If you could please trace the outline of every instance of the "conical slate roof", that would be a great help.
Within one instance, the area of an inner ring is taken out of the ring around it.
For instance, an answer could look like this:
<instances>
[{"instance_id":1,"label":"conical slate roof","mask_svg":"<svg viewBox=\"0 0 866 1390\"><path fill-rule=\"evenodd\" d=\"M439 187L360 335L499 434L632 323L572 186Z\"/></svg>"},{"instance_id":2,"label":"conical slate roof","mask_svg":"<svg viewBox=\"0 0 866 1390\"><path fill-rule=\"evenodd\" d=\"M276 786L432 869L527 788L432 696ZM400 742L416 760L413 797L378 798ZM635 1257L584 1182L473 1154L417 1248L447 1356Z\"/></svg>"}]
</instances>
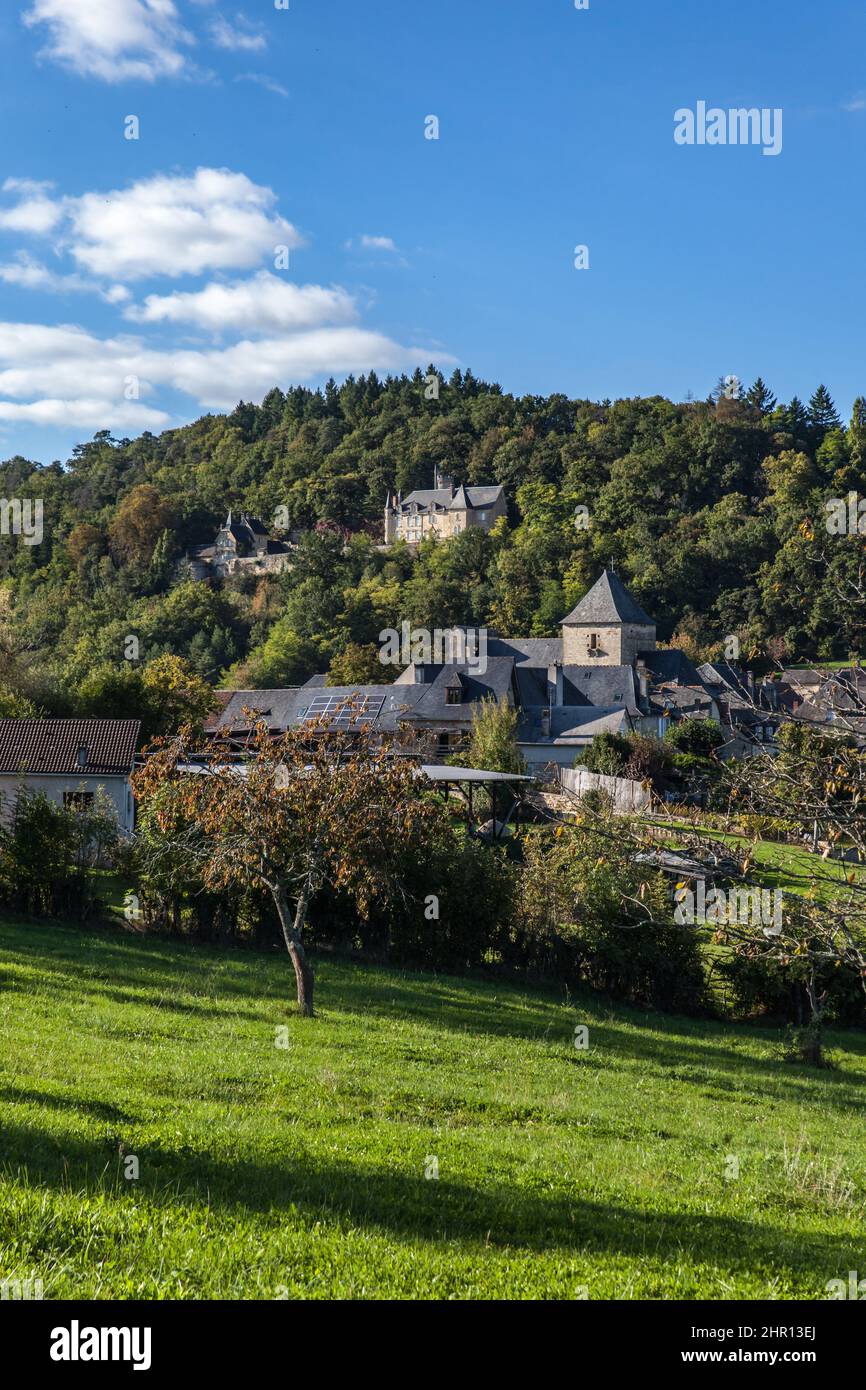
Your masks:
<instances>
[{"instance_id":1,"label":"conical slate roof","mask_svg":"<svg viewBox=\"0 0 866 1390\"><path fill-rule=\"evenodd\" d=\"M634 600L613 571L605 569L597 582L564 620L562 625L610 625L623 623L654 628L655 623Z\"/></svg>"}]
</instances>

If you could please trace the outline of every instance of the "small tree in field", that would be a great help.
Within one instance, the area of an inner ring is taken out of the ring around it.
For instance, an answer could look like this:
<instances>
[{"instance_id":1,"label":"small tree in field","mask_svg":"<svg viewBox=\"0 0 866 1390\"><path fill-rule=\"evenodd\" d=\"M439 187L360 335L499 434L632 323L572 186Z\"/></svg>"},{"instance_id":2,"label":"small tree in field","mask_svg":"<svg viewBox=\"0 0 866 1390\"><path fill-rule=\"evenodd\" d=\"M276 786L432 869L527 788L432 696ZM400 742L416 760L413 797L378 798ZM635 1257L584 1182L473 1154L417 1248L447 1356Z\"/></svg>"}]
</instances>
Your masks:
<instances>
[{"instance_id":1,"label":"small tree in field","mask_svg":"<svg viewBox=\"0 0 866 1390\"><path fill-rule=\"evenodd\" d=\"M241 763L226 763L223 749L203 750L186 730L174 739L161 741L134 779L152 829L147 852L153 868L176 872L179 861L194 865L205 888L220 892L232 886L264 888L271 894L296 975L298 1008L305 1015L313 1014L313 975L302 940L311 898L325 886L352 896L364 917L375 901L400 893L399 863L407 845L427 842L445 814L441 806L422 794L415 765L381 740L374 741L367 726L350 717L337 727L320 718L273 738L264 723L254 725Z\"/></svg>"},{"instance_id":2,"label":"small tree in field","mask_svg":"<svg viewBox=\"0 0 866 1390\"><path fill-rule=\"evenodd\" d=\"M791 971L804 987L809 1007L809 1025L797 1035L797 1050L802 1060L817 1067L824 1064L823 1031L835 971L842 971L854 975L866 991L866 941L862 934L862 923L847 921L844 914L827 910L820 904L792 895L792 903L778 926L755 923L726 924L714 935L717 943L731 946L739 956L762 965L780 965Z\"/></svg>"}]
</instances>

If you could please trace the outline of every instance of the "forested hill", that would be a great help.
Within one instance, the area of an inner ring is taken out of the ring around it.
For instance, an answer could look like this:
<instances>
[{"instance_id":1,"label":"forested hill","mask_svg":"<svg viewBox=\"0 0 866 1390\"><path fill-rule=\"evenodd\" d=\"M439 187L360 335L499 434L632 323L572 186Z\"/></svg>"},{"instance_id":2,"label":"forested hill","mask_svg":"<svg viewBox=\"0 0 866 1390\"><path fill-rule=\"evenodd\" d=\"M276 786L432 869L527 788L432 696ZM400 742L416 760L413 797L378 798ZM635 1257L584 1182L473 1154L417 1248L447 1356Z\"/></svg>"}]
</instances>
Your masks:
<instances>
[{"instance_id":1,"label":"forested hill","mask_svg":"<svg viewBox=\"0 0 866 1390\"><path fill-rule=\"evenodd\" d=\"M660 631L697 656L717 654L729 634L739 635L744 655L762 653L765 659L845 659L862 642L862 538L828 535L824 522L827 499L866 492L866 403L858 401L850 424L840 422L827 389L819 386L808 403L778 404L760 381L740 399L728 399L720 386L707 401L675 404L660 397L595 403L555 396L515 398L465 372L443 382L436 400L420 374L382 381L372 375L318 391L273 389L259 406L242 403L228 416L209 415L184 428L119 442L103 431L65 463L40 466L17 457L0 465L0 499L43 499L45 539L33 546L14 536L0 536L0 712L32 707L59 712L111 712L135 703L143 674L164 653L181 657L210 683L287 684L327 668L349 680L373 674L378 633L405 620L430 628L468 622L512 635L547 635L611 560ZM489 536L470 531L452 542L425 544L418 553L378 550L386 492L430 485L435 464L465 483L502 482L509 493L509 516ZM193 581L176 564L188 545L211 541L229 506L247 508L271 524L278 509L299 543L292 570L277 578L236 577L217 587Z\"/></svg>"}]
</instances>

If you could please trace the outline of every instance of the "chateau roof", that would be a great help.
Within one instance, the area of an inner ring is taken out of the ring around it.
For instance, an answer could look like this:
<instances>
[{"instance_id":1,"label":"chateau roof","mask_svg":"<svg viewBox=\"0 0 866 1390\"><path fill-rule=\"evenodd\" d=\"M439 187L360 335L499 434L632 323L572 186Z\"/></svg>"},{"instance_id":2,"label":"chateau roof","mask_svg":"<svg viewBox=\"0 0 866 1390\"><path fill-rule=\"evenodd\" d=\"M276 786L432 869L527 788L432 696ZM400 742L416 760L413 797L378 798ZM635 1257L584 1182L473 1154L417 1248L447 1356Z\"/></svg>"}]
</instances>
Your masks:
<instances>
[{"instance_id":1,"label":"chateau roof","mask_svg":"<svg viewBox=\"0 0 866 1390\"><path fill-rule=\"evenodd\" d=\"M563 626L629 624L654 628L654 620L650 618L631 596L616 574L606 568L597 582L563 621Z\"/></svg>"},{"instance_id":2,"label":"chateau roof","mask_svg":"<svg viewBox=\"0 0 866 1390\"><path fill-rule=\"evenodd\" d=\"M424 510L436 507L446 510L471 510L491 506L499 499L503 492L502 484L490 486L470 487L459 486L456 490L450 487L418 490L412 492L398 504L397 511L405 513L414 505Z\"/></svg>"}]
</instances>

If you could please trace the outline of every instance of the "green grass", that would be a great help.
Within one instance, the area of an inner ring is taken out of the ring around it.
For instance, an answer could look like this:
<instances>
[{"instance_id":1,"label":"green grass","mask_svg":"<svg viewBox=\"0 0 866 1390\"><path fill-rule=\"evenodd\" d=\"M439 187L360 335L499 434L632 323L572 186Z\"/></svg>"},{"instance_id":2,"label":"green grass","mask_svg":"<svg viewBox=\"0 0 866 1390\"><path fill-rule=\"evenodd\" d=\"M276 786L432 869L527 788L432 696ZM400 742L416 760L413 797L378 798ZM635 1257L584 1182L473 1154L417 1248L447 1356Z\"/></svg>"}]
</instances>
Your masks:
<instances>
[{"instance_id":1,"label":"green grass","mask_svg":"<svg viewBox=\"0 0 866 1390\"><path fill-rule=\"evenodd\" d=\"M290 969L284 957L223 952L135 936L9 922L0 924L0 1277L42 1278L47 1298L575 1298L646 1298L823 1297L826 1282L863 1265L865 1037L837 1034L838 1069L820 1074L776 1060L776 1032L639 1013L593 998L570 999L489 983L398 973L329 960L318 963L319 1017L302 1021L289 1008ZM140 1179L126 1180L120 1148L139 1159ZM576 1051L572 1032L578 1022L589 1026L589 1050ZM287 1026L289 1049L275 1047L276 1028ZM739 1180L724 1176L730 1155L739 1160ZM424 1178L431 1157L439 1159L439 1181Z\"/></svg>"},{"instance_id":2,"label":"green grass","mask_svg":"<svg viewBox=\"0 0 866 1390\"><path fill-rule=\"evenodd\" d=\"M847 892L851 875L857 883L863 884L866 874L862 866L840 860L826 859L804 847L764 839L753 843L752 837L708 828L700 832L705 836L744 849L749 847L754 866L753 875L759 878L764 886L771 889L779 888L784 893L810 894L819 902L830 902L836 897ZM674 819L653 821L660 829L671 829L671 837L665 840L665 847L687 853L682 832L694 833L694 828L687 822ZM644 829L646 825L637 818L633 823L637 829Z\"/></svg>"}]
</instances>

